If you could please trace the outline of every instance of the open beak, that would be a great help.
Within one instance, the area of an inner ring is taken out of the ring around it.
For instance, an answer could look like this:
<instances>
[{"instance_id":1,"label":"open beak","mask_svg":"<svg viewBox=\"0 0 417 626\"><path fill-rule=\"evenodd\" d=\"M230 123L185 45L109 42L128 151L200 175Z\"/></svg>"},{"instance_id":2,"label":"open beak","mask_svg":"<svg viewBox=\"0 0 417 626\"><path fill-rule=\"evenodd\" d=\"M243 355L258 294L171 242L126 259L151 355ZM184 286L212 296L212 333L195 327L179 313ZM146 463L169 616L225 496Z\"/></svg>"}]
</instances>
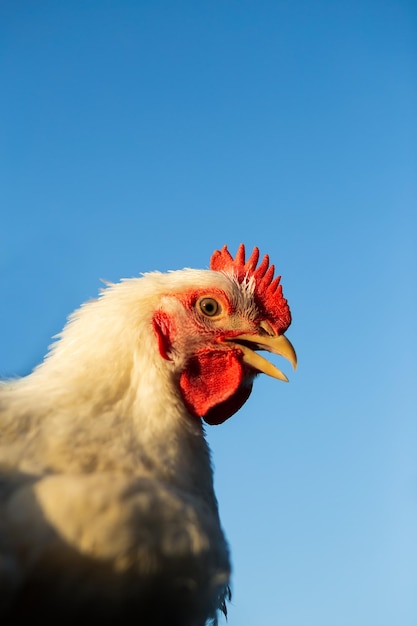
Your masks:
<instances>
[{"instance_id":1,"label":"open beak","mask_svg":"<svg viewBox=\"0 0 417 626\"><path fill-rule=\"evenodd\" d=\"M223 339L226 341L237 345L243 354L243 361L252 368L258 371L280 380L287 382L289 381L285 374L269 361L254 351L259 350L264 350L284 357L289 360L295 370L297 366L297 359L295 351L290 341L284 335L254 334L245 333L229 339Z\"/></svg>"}]
</instances>

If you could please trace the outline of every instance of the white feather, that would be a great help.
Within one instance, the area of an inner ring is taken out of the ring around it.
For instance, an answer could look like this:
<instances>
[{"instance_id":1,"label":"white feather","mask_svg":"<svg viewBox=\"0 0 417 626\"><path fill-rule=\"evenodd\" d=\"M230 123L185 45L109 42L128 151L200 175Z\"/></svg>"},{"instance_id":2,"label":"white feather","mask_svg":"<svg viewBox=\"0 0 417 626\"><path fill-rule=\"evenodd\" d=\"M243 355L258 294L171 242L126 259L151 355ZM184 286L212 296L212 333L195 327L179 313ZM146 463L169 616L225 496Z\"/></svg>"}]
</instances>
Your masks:
<instances>
[{"instance_id":1,"label":"white feather","mask_svg":"<svg viewBox=\"0 0 417 626\"><path fill-rule=\"evenodd\" d=\"M193 287L223 289L251 319L256 313L250 280L242 287L233 276L208 270L185 270L167 274L153 273L107 286L98 299L87 303L74 313L44 361L29 377L0 385L0 614L18 616L26 614L18 598L30 597L31 584L37 593L36 608L40 615L59 610L95 616L98 604L103 603L102 620L112 619L132 607L148 612L142 623L157 624L166 618L163 605L177 607L178 621L171 611L172 625L193 626L204 624L223 605L230 574L228 547L220 524L214 491L210 455L200 420L188 414L177 388L178 373L183 365L180 356L172 361L160 358L151 318L158 306L173 307L180 316L182 306L174 296ZM150 594L148 580L156 580L168 597L161 596L162 605L150 611L139 599Z\"/></svg>"}]
</instances>

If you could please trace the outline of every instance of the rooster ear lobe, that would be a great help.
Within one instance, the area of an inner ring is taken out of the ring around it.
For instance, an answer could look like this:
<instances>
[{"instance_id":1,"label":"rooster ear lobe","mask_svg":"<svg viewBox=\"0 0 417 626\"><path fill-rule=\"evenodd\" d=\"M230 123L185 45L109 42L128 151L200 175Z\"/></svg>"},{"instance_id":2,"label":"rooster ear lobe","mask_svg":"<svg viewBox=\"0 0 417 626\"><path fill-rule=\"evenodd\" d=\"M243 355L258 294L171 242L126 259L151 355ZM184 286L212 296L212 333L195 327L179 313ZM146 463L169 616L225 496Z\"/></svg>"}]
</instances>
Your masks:
<instances>
[{"instance_id":1,"label":"rooster ear lobe","mask_svg":"<svg viewBox=\"0 0 417 626\"><path fill-rule=\"evenodd\" d=\"M159 310L155 312L152 321L153 329L158 341L158 346L161 357L167 360L172 360L169 354L172 348L172 343L171 338L173 329L171 320L165 312Z\"/></svg>"}]
</instances>

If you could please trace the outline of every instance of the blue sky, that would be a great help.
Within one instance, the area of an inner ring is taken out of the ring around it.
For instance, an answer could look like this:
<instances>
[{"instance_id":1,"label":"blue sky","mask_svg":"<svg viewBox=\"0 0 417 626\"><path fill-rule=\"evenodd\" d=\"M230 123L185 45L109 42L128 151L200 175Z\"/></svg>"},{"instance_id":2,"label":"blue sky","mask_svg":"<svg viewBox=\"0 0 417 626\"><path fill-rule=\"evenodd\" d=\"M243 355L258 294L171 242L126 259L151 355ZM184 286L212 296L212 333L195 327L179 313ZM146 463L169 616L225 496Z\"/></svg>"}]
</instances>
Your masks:
<instances>
[{"instance_id":1,"label":"blue sky","mask_svg":"<svg viewBox=\"0 0 417 626\"><path fill-rule=\"evenodd\" d=\"M417 8L413 1L251 1L247 0L14 2L5 0L0 5L0 200L1 204L0 265L2 296L0 311L0 376L26 375L42 358L53 335L61 329L69 312L97 294L101 279L116 280L146 271L208 266L211 252L226 242L233 252L242 241L251 249L255 244L275 262L294 316L288 335L298 351L300 366L287 385L262 377L245 407L224 425L209 429L222 519L231 544L234 567L234 597L229 612L229 626L384 626L417 624L416 300L417 170Z\"/></svg>"}]
</instances>

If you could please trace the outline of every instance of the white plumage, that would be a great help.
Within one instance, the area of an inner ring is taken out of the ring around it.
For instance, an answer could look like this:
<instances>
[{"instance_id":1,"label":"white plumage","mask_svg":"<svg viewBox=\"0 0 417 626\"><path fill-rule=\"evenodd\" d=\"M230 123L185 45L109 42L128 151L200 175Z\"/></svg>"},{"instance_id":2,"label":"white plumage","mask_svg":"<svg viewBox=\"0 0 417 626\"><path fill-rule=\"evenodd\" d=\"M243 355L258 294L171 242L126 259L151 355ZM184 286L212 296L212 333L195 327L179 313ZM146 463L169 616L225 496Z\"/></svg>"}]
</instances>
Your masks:
<instances>
[{"instance_id":1,"label":"white plumage","mask_svg":"<svg viewBox=\"0 0 417 626\"><path fill-rule=\"evenodd\" d=\"M0 621L7 624L23 616L71 622L78 617L110 623L187 626L202 626L225 606L231 570L227 543L219 519L209 452L200 416L193 407L208 406L208 416L227 398L243 392L245 401L258 366L251 365L248 354L259 348L259 308L254 277L247 270L245 281L225 266L225 271L183 270L166 274L153 273L106 287L98 299L87 303L74 313L43 363L28 377L0 385ZM210 357L222 373L217 380L216 373L191 372L191 365L207 363ZM222 365L226 352L241 378L229 389L228 369ZM254 339L252 345L238 336L252 332ZM280 351L296 364L287 344ZM214 315L206 312L213 301L220 307ZM222 421L237 409L232 408L216 422Z\"/></svg>"}]
</instances>

